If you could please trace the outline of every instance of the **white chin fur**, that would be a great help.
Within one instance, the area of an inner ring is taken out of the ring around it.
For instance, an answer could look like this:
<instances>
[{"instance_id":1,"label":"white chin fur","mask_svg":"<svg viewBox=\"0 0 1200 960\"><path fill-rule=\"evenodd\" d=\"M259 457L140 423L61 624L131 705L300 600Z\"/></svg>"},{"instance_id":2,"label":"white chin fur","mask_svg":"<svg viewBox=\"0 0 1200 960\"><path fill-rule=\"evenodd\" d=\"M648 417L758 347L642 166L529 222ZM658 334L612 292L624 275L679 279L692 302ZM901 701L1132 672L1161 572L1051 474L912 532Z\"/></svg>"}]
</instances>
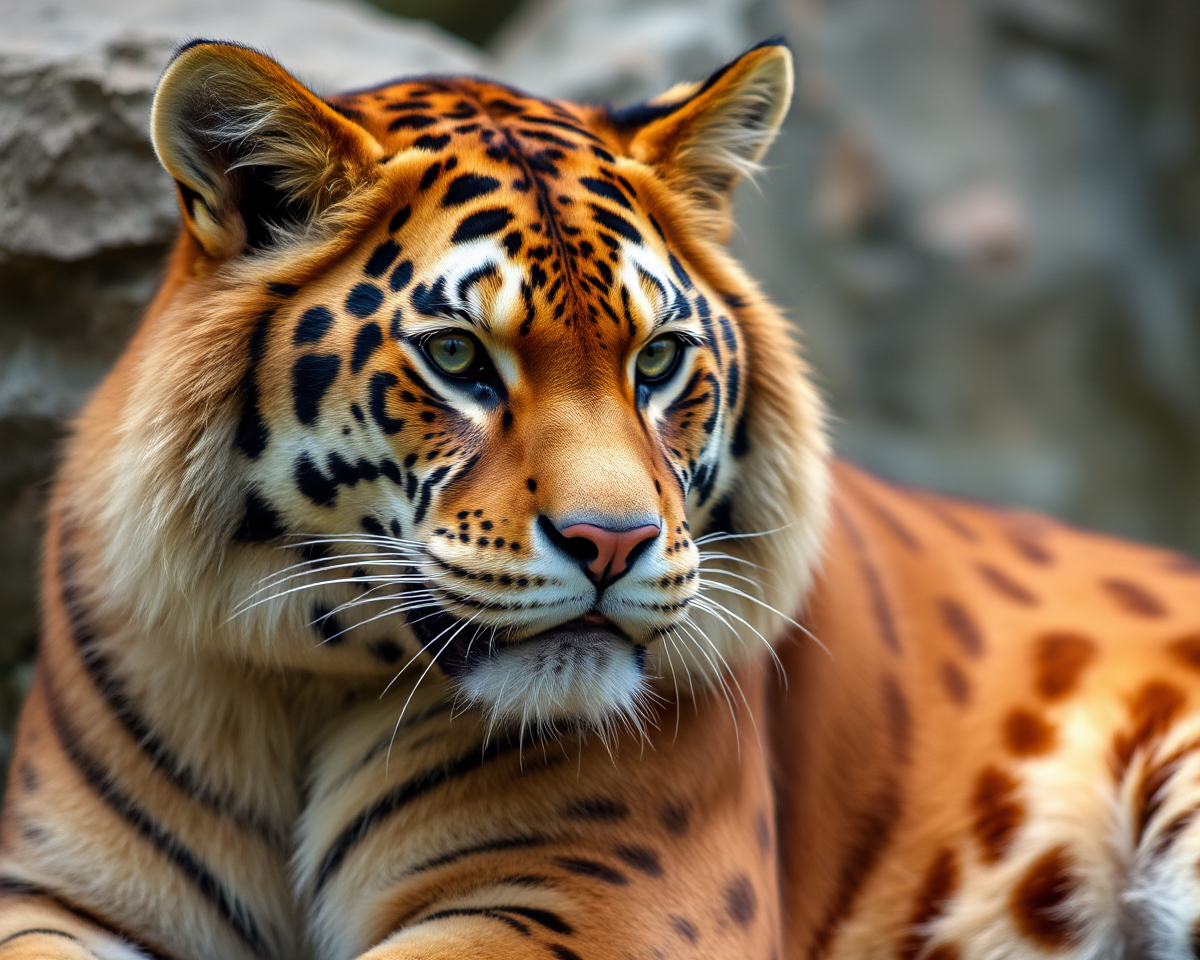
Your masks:
<instances>
[{"instance_id":1,"label":"white chin fur","mask_svg":"<svg viewBox=\"0 0 1200 960\"><path fill-rule=\"evenodd\" d=\"M598 643L589 638L569 635L530 640L510 647L496 647L487 658L469 668L456 680L459 693L467 703L484 711L492 726L518 723L522 726L578 724L602 732L617 724L639 727L639 714L650 689L634 649L624 642Z\"/></svg>"}]
</instances>

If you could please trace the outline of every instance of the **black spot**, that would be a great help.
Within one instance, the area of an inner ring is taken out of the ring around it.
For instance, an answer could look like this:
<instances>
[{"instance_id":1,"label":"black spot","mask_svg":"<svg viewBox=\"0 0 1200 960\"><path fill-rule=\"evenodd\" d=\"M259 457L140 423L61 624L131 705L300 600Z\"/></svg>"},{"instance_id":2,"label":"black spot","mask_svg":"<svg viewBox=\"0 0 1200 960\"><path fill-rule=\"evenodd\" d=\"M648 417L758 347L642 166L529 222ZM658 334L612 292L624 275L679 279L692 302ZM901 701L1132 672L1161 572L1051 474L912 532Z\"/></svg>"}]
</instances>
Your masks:
<instances>
[{"instance_id":1,"label":"black spot","mask_svg":"<svg viewBox=\"0 0 1200 960\"><path fill-rule=\"evenodd\" d=\"M526 482L526 486L530 492L536 492L537 486L536 481L532 478L528 478Z\"/></svg>"},{"instance_id":2,"label":"black spot","mask_svg":"<svg viewBox=\"0 0 1200 960\"><path fill-rule=\"evenodd\" d=\"M376 536L385 536L385 530L378 520L368 515L361 518L360 525L366 533Z\"/></svg>"},{"instance_id":3,"label":"black spot","mask_svg":"<svg viewBox=\"0 0 1200 960\"><path fill-rule=\"evenodd\" d=\"M558 960L583 960L575 951L563 945L551 943L547 945L549 949Z\"/></svg>"},{"instance_id":4,"label":"black spot","mask_svg":"<svg viewBox=\"0 0 1200 960\"><path fill-rule=\"evenodd\" d=\"M345 634L341 629L336 619L329 608L318 603L313 608L310 620L311 624L322 637L322 643L331 646L337 646L345 640Z\"/></svg>"},{"instance_id":5,"label":"black spot","mask_svg":"<svg viewBox=\"0 0 1200 960\"><path fill-rule=\"evenodd\" d=\"M403 128L415 130L424 129L436 123L436 119L429 116L418 114L409 114L395 118L390 122L387 128L389 132L394 132Z\"/></svg>"},{"instance_id":6,"label":"black spot","mask_svg":"<svg viewBox=\"0 0 1200 960\"><path fill-rule=\"evenodd\" d=\"M654 851L646 847L635 845L618 845L614 851L616 856L629 866L647 876L656 877L663 876L663 869L659 855Z\"/></svg>"},{"instance_id":7,"label":"black spot","mask_svg":"<svg viewBox=\"0 0 1200 960\"><path fill-rule=\"evenodd\" d=\"M626 804L620 801L603 797L590 797L577 800L570 803L566 809L566 815L573 817L588 820L603 822L621 822L629 818L630 810Z\"/></svg>"},{"instance_id":8,"label":"black spot","mask_svg":"<svg viewBox=\"0 0 1200 960\"><path fill-rule=\"evenodd\" d=\"M348 294L345 303L346 310L353 315L360 318L364 318L374 313L380 306L383 300L383 293L375 284L359 283Z\"/></svg>"},{"instance_id":9,"label":"black spot","mask_svg":"<svg viewBox=\"0 0 1200 960\"><path fill-rule=\"evenodd\" d=\"M324 306L313 306L304 312L293 333L293 343L298 345L318 342L328 331L334 320L333 314Z\"/></svg>"},{"instance_id":10,"label":"black spot","mask_svg":"<svg viewBox=\"0 0 1200 960\"><path fill-rule=\"evenodd\" d=\"M360 407L356 402L350 406L350 411L352 415L357 422L362 423L365 421L365 417Z\"/></svg>"},{"instance_id":11,"label":"black spot","mask_svg":"<svg viewBox=\"0 0 1200 960\"><path fill-rule=\"evenodd\" d=\"M268 290L270 294L283 298L288 298L294 295L300 289L295 285L282 282L273 282L268 282Z\"/></svg>"},{"instance_id":12,"label":"black spot","mask_svg":"<svg viewBox=\"0 0 1200 960\"><path fill-rule=\"evenodd\" d=\"M513 219L513 215L509 210L502 208L491 208L476 212L463 219L451 238L451 242L457 244L471 241L484 236L492 235L504 229Z\"/></svg>"},{"instance_id":13,"label":"black spot","mask_svg":"<svg viewBox=\"0 0 1200 960\"><path fill-rule=\"evenodd\" d=\"M492 193L500 187L500 181L494 177L477 175L473 173L466 173L455 178L447 188L441 202L442 206L448 207L461 205L473 199Z\"/></svg>"},{"instance_id":14,"label":"black spot","mask_svg":"<svg viewBox=\"0 0 1200 960\"><path fill-rule=\"evenodd\" d=\"M617 203L628 210L633 210L631 203L617 186L606 181L590 177L582 177L579 182L590 192L596 195L604 197Z\"/></svg>"},{"instance_id":15,"label":"black spot","mask_svg":"<svg viewBox=\"0 0 1200 960\"><path fill-rule=\"evenodd\" d=\"M660 812L659 819L668 832L677 837L685 835L689 831L690 821L690 811L686 805L679 803L667 802Z\"/></svg>"},{"instance_id":16,"label":"black spot","mask_svg":"<svg viewBox=\"0 0 1200 960\"><path fill-rule=\"evenodd\" d=\"M234 534L234 539L245 542L263 542L283 535L285 531L280 515L273 509L269 503L256 492L252 491L246 495L243 519Z\"/></svg>"},{"instance_id":17,"label":"black spot","mask_svg":"<svg viewBox=\"0 0 1200 960\"><path fill-rule=\"evenodd\" d=\"M393 374L387 371L378 371L372 375L369 387L369 407L371 415L384 433L390 435L397 433L404 427L405 420L392 418L387 411L387 391L398 384L398 378Z\"/></svg>"},{"instance_id":18,"label":"black spot","mask_svg":"<svg viewBox=\"0 0 1200 960\"><path fill-rule=\"evenodd\" d=\"M413 263L407 259L400 262L395 268L389 278L389 285L390 289L397 292L405 288L411 280L413 275Z\"/></svg>"},{"instance_id":19,"label":"black spot","mask_svg":"<svg viewBox=\"0 0 1200 960\"><path fill-rule=\"evenodd\" d=\"M419 137L414 141L412 146L416 149L435 152L444 148L450 143L451 138L450 134L442 134L438 135L424 134Z\"/></svg>"},{"instance_id":20,"label":"black spot","mask_svg":"<svg viewBox=\"0 0 1200 960\"><path fill-rule=\"evenodd\" d=\"M384 108L385 111L392 112L409 112L433 108L433 103L426 100L415 99L407 101L400 101L387 104Z\"/></svg>"},{"instance_id":21,"label":"black spot","mask_svg":"<svg viewBox=\"0 0 1200 960\"><path fill-rule=\"evenodd\" d=\"M384 640L370 644L368 648L376 658L389 665L393 665L400 659L403 654L402 650L394 641L388 640Z\"/></svg>"},{"instance_id":22,"label":"black spot","mask_svg":"<svg viewBox=\"0 0 1200 960\"><path fill-rule=\"evenodd\" d=\"M385 458L381 462L379 466L381 473L389 480L393 483L399 486L402 482L402 475L400 469L395 462L390 459Z\"/></svg>"},{"instance_id":23,"label":"black spot","mask_svg":"<svg viewBox=\"0 0 1200 960\"><path fill-rule=\"evenodd\" d=\"M369 277L378 278L391 266L400 252L400 246L393 239L388 239L375 248L364 267L364 273Z\"/></svg>"},{"instance_id":24,"label":"black spot","mask_svg":"<svg viewBox=\"0 0 1200 960\"><path fill-rule=\"evenodd\" d=\"M398 210L389 223L388 230L393 233L402 228L409 218L411 214L411 207L407 205Z\"/></svg>"},{"instance_id":25,"label":"black spot","mask_svg":"<svg viewBox=\"0 0 1200 960\"><path fill-rule=\"evenodd\" d=\"M296 361L292 370L292 389L295 413L298 420L305 425L312 424L318 416L321 400L339 372L341 359L338 355L326 355L304 354Z\"/></svg>"},{"instance_id":26,"label":"black spot","mask_svg":"<svg viewBox=\"0 0 1200 960\"><path fill-rule=\"evenodd\" d=\"M505 431L512 427L514 417L511 410L506 409L502 416L502 427Z\"/></svg>"},{"instance_id":27,"label":"black spot","mask_svg":"<svg viewBox=\"0 0 1200 960\"><path fill-rule=\"evenodd\" d=\"M442 162L438 161L429 165L424 172L418 185L419 191L424 191L431 187L440 175L442 168Z\"/></svg>"},{"instance_id":28,"label":"black spot","mask_svg":"<svg viewBox=\"0 0 1200 960\"><path fill-rule=\"evenodd\" d=\"M671 914L668 919L673 929L682 937L690 943L695 944L699 938L699 933L695 925L687 919L681 916Z\"/></svg>"},{"instance_id":29,"label":"black spot","mask_svg":"<svg viewBox=\"0 0 1200 960\"><path fill-rule=\"evenodd\" d=\"M599 880L612 885L623 885L628 883L628 879L621 873L615 869L598 861L583 858L561 857L555 857L553 862L564 869L573 874Z\"/></svg>"},{"instance_id":30,"label":"black spot","mask_svg":"<svg viewBox=\"0 0 1200 960\"><path fill-rule=\"evenodd\" d=\"M337 497L337 485L323 474L307 453L302 453L295 463L293 470L293 477L298 489L314 504L320 506L331 506Z\"/></svg>"},{"instance_id":31,"label":"black spot","mask_svg":"<svg viewBox=\"0 0 1200 960\"><path fill-rule=\"evenodd\" d=\"M739 874L730 882L725 891L726 910L730 918L740 926L747 926L754 918L757 908L757 898L753 887L750 881L745 875Z\"/></svg>"},{"instance_id":32,"label":"black spot","mask_svg":"<svg viewBox=\"0 0 1200 960\"><path fill-rule=\"evenodd\" d=\"M377 324L372 322L362 327L356 336L351 359L351 374L357 374L383 342L383 336L380 328Z\"/></svg>"},{"instance_id":33,"label":"black spot","mask_svg":"<svg viewBox=\"0 0 1200 960\"><path fill-rule=\"evenodd\" d=\"M502 241L510 257L515 257L521 249L522 239L520 232L515 230L505 235Z\"/></svg>"}]
</instances>

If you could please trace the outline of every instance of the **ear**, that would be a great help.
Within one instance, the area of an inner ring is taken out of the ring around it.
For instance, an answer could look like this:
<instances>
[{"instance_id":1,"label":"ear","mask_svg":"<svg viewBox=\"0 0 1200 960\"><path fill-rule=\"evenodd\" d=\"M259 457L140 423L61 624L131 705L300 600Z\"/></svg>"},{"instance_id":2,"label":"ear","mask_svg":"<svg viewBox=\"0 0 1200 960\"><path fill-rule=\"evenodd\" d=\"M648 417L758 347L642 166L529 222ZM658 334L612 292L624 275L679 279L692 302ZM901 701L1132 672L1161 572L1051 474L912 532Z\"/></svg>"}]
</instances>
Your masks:
<instances>
[{"instance_id":1,"label":"ear","mask_svg":"<svg viewBox=\"0 0 1200 960\"><path fill-rule=\"evenodd\" d=\"M760 171L759 161L774 138L790 104L793 86L792 55L780 37L759 44L700 83L680 84L651 101L613 112L610 118L625 137L630 156L656 167L676 186L691 197L702 210L711 214L712 227L719 233L727 229L730 195L740 179Z\"/></svg>"},{"instance_id":2,"label":"ear","mask_svg":"<svg viewBox=\"0 0 1200 960\"><path fill-rule=\"evenodd\" d=\"M187 226L207 253L220 260L248 250L263 249L312 224L328 209L377 177L376 160L385 152L367 132L337 113L270 58L251 49L228 43L196 41L178 50L157 86L151 113L151 138L161 163L176 181Z\"/></svg>"}]
</instances>

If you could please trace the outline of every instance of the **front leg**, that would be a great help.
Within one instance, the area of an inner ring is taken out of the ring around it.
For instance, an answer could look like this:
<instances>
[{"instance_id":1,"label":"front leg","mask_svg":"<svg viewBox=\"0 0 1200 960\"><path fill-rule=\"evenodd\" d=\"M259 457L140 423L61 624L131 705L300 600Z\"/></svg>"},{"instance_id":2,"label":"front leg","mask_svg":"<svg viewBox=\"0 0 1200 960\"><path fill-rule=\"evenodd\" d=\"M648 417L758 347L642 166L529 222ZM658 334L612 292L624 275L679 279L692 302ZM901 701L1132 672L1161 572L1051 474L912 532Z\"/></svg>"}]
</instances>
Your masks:
<instances>
[{"instance_id":1,"label":"front leg","mask_svg":"<svg viewBox=\"0 0 1200 960\"><path fill-rule=\"evenodd\" d=\"M735 712L715 694L696 709L689 703L664 707L644 743L627 734L608 748L596 738L535 745L495 739L485 748L474 720L432 708L397 737L385 781L383 748L366 758L345 756L346 733L331 740L306 823L301 865L320 954L338 960L361 954L364 960L425 960L527 957L594 960L656 956L769 958L776 955L780 935L771 793L767 765L746 706ZM755 717L762 721L762 677L740 677ZM358 718L357 736L369 723Z\"/></svg>"},{"instance_id":2,"label":"front leg","mask_svg":"<svg viewBox=\"0 0 1200 960\"><path fill-rule=\"evenodd\" d=\"M0 960L147 960L149 954L126 939L87 918L65 908L46 893L31 885L21 885L10 882L0 899Z\"/></svg>"}]
</instances>

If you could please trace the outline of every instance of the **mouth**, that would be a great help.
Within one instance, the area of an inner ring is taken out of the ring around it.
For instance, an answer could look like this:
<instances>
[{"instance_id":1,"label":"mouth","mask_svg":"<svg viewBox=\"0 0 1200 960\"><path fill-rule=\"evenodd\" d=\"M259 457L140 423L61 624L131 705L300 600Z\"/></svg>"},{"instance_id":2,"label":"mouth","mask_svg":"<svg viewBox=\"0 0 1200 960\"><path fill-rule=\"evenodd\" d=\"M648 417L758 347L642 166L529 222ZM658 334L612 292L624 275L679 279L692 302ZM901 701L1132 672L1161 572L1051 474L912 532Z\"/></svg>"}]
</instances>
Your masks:
<instances>
[{"instance_id":1,"label":"mouth","mask_svg":"<svg viewBox=\"0 0 1200 960\"><path fill-rule=\"evenodd\" d=\"M466 621L440 611L433 615L413 620L409 623L422 646L429 648L436 663L452 679L458 678L470 668L486 660L498 649L512 650L543 644L551 645L566 642L577 648L610 649L614 643L624 643L634 647L638 645L604 615L594 612L565 622L518 641L498 644L490 637L484 637L466 627Z\"/></svg>"}]
</instances>

